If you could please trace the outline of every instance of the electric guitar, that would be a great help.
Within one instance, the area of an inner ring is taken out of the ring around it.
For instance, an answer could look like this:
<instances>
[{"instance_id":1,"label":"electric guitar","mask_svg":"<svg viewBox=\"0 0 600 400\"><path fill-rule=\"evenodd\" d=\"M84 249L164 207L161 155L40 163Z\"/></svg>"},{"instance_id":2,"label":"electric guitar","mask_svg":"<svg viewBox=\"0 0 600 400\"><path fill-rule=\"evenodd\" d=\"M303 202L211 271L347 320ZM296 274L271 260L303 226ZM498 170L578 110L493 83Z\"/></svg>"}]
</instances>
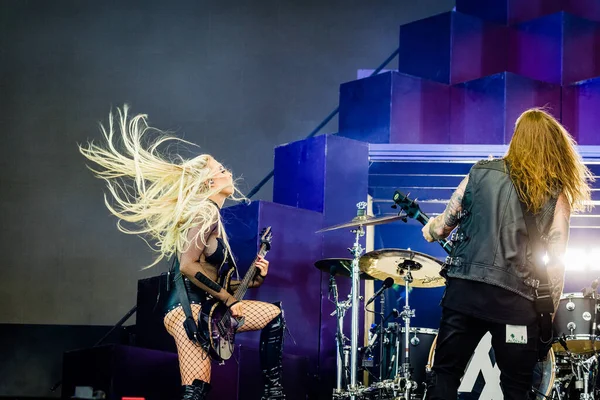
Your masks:
<instances>
[{"instance_id":1,"label":"electric guitar","mask_svg":"<svg viewBox=\"0 0 600 400\"><path fill-rule=\"evenodd\" d=\"M224 304L216 299L210 299L203 304L200 312L199 321L200 330L205 339L205 343L203 343L212 359L218 361L224 361L228 359L233 355L235 334L236 330L239 325L238 319L232 316L230 309ZM247 290L254 279L258 270L256 266L256 262L259 255L263 257L267 254L271 247L272 234L271 227L267 227L261 232L260 247L257 256L250 266L244 277L233 295L237 302L242 300ZM231 261L228 270L222 274L219 283L225 290L229 290L232 277L235 271L235 267Z\"/></svg>"}]
</instances>

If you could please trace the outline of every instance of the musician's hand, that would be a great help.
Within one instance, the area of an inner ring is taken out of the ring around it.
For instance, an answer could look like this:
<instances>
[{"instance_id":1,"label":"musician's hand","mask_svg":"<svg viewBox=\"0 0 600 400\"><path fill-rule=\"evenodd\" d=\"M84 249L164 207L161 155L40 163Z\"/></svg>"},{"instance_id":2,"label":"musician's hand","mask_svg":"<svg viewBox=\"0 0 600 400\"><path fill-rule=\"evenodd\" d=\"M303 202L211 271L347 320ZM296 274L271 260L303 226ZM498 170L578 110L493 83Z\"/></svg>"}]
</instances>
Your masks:
<instances>
[{"instance_id":1,"label":"musician's hand","mask_svg":"<svg viewBox=\"0 0 600 400\"><path fill-rule=\"evenodd\" d=\"M259 256L258 256L255 264L259 271L259 273L263 278L267 276L268 272L269 265L269 261L264 258L265 257Z\"/></svg>"},{"instance_id":2,"label":"musician's hand","mask_svg":"<svg viewBox=\"0 0 600 400\"><path fill-rule=\"evenodd\" d=\"M235 317L242 317L243 315L243 306L241 302L239 302L235 304L230 308L232 316Z\"/></svg>"},{"instance_id":3,"label":"musician's hand","mask_svg":"<svg viewBox=\"0 0 600 400\"><path fill-rule=\"evenodd\" d=\"M426 241L431 242L435 241L430 232L430 228L432 228L432 225L435 219L436 218L431 218L427 223L422 229L423 237L424 237Z\"/></svg>"}]
</instances>

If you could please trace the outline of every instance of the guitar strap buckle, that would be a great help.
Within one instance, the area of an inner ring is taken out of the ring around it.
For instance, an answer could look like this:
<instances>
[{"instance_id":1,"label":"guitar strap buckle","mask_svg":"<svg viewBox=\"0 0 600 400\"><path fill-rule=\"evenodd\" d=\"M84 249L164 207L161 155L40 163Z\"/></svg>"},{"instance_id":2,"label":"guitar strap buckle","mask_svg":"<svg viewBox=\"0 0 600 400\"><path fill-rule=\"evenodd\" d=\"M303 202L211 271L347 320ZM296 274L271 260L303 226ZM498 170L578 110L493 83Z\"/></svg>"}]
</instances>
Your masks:
<instances>
[{"instance_id":1,"label":"guitar strap buckle","mask_svg":"<svg viewBox=\"0 0 600 400\"><path fill-rule=\"evenodd\" d=\"M445 260L445 265L460 267L462 264L462 258L460 257L455 257L447 256Z\"/></svg>"},{"instance_id":2,"label":"guitar strap buckle","mask_svg":"<svg viewBox=\"0 0 600 400\"><path fill-rule=\"evenodd\" d=\"M535 279L530 277L526 279L525 278L524 283L525 285L534 288L536 291L536 297L537 295L537 289L538 289L540 285L540 281L537 279Z\"/></svg>"}]
</instances>

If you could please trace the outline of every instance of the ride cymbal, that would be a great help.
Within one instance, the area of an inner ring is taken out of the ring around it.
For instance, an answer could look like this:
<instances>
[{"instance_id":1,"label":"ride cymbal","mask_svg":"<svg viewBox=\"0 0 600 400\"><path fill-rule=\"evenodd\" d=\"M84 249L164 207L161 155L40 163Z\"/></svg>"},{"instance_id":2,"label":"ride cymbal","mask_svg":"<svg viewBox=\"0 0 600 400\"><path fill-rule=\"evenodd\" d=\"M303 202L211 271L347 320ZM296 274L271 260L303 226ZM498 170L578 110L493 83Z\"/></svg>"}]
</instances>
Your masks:
<instances>
[{"instance_id":1,"label":"ride cymbal","mask_svg":"<svg viewBox=\"0 0 600 400\"><path fill-rule=\"evenodd\" d=\"M439 275L441 268L442 262L431 256L411 250L397 249L381 249L366 253L360 258L359 269L375 279L384 280L389 277L393 278L395 283L400 285L404 285L407 272L410 270L413 280L409 282L411 287L426 288L439 287L445 285L445 279Z\"/></svg>"},{"instance_id":2,"label":"ride cymbal","mask_svg":"<svg viewBox=\"0 0 600 400\"><path fill-rule=\"evenodd\" d=\"M352 228L362 226L367 226L378 225L400 220L406 218L403 216L391 216L381 217L365 216L356 217L348 222L324 228L315 232L318 233L345 228Z\"/></svg>"}]
</instances>

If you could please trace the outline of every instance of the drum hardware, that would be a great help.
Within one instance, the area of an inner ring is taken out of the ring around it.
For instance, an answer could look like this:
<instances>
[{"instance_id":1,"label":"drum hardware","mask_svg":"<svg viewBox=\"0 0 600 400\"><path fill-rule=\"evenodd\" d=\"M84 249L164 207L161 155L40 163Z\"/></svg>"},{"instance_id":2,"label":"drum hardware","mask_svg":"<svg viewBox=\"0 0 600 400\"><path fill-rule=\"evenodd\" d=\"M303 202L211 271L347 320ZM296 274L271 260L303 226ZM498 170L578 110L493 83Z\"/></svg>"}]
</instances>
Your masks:
<instances>
[{"instance_id":1,"label":"drum hardware","mask_svg":"<svg viewBox=\"0 0 600 400\"><path fill-rule=\"evenodd\" d=\"M584 356L577 354L570 354L567 356L557 356L562 359L563 368L557 368L559 375L555 383L555 387L557 395L569 399L591 400L595 397L598 362L598 356L595 354L589 357Z\"/></svg>"},{"instance_id":2,"label":"drum hardware","mask_svg":"<svg viewBox=\"0 0 600 400\"><path fill-rule=\"evenodd\" d=\"M352 282L349 300L349 306L351 309L351 322L350 355L349 371L350 379L345 385L346 389L342 389L343 381L340 377L340 370L345 371L347 367L343 364L341 355L337 357L338 380L336 389L334 389L334 395L344 397L349 395L350 399L355 400L360 393L360 389L357 385L358 361L359 299L359 286L360 278L359 260L364 250L359 239L365 235L364 227L386 223L401 218L393 217L375 218L366 214L367 202L360 202L356 205L357 209L357 215L352 221L321 229L317 233L329 231L344 228L354 228L350 231L355 235L353 246L349 250L352 256L350 264L350 277ZM342 313L336 310L336 314L338 321L338 332L343 327L341 319ZM343 348L339 342L343 340L343 334L338 334L337 342L337 348ZM318 269L320 265L316 265Z\"/></svg>"},{"instance_id":3,"label":"drum hardware","mask_svg":"<svg viewBox=\"0 0 600 400\"><path fill-rule=\"evenodd\" d=\"M590 377L593 365L595 365L597 361L597 357L598 356L594 355L585 360L581 359L576 362L577 372L576 389L583 389L583 393L581 393L581 399L586 400L593 399L593 393L590 393L590 389L589 385Z\"/></svg>"},{"instance_id":4,"label":"drum hardware","mask_svg":"<svg viewBox=\"0 0 600 400\"><path fill-rule=\"evenodd\" d=\"M410 308L409 295L411 287L438 287L444 285L444 280L439 274L442 263L433 257L409 250L395 249L386 249L374 251L364 254L359 239L365 235L364 227L382 224L400 220L406 220L406 216L399 216L376 218L366 215L366 202L357 203L357 216L348 222L322 229L317 232L325 232L349 227L354 235L354 244L349 250L353 258L348 259L326 259L317 261L315 265L318 269L330 273L330 293L336 306L334 313L337 320L336 338L337 380L333 394L334 398L349 398L353 400L379 392L380 398L388 395L392 398L401 398L411 400L418 385L412 380L413 372L410 355L410 346L404 346L404 357L400 368L400 338L403 330L405 343L410 343L412 347L419 346L420 340L416 332L411 329L410 319L415 316L415 310ZM394 283L404 285L406 294L404 307L400 313L394 309L385 319L385 298L381 297L381 321L363 354L368 356L379 335L380 357L380 380L367 387L357 385L358 361L358 339L359 285L360 279L378 279L386 282L380 291L371 301ZM396 318L401 317L404 322L404 329L396 323L395 358L390 365L396 372L391 379L384 379L382 348L385 342L384 335L385 322L392 316ZM340 303L335 280L338 276L349 277L352 281L352 288L347 300ZM348 308L351 308L351 329L350 346L346 346L347 339L343 333L343 319Z\"/></svg>"},{"instance_id":5,"label":"drum hardware","mask_svg":"<svg viewBox=\"0 0 600 400\"><path fill-rule=\"evenodd\" d=\"M341 391L344 385L348 383L348 368L347 370L348 363L347 356L349 352L345 344L347 340L343 333L343 322L346 312L351 306L351 296L349 295L347 300L343 302L339 302L339 298L337 286L335 279L335 274L332 267L329 283L330 296L331 294L333 297L333 301L336 307L335 311L329 315L335 315L337 320L336 335L336 362L338 367L336 373L336 390Z\"/></svg>"},{"instance_id":6,"label":"drum hardware","mask_svg":"<svg viewBox=\"0 0 600 400\"><path fill-rule=\"evenodd\" d=\"M401 330L399 324L393 325L398 331L395 337L395 353L387 369L386 377L390 375L390 368L393 368L393 387L386 386L388 390L392 390L394 397L401 397L406 400L413 399L419 383L414 381L413 368L411 357L411 348L420 344L416 329L411 329L410 319L415 317L415 310L410 308L410 294L411 287L435 287L444 285L443 280L439 275L441 264L439 260L427 255L409 250L395 249L383 249L370 252L362 256L360 261L361 271L377 279L387 279L392 278L396 283L403 284L405 288L405 303L403 309L399 314L404 326ZM380 368L380 379L384 378L383 357L381 357ZM405 345L403 357L401 361L401 342L412 345ZM384 341L379 342L381 356ZM400 340L403 332L403 341Z\"/></svg>"},{"instance_id":7,"label":"drum hardware","mask_svg":"<svg viewBox=\"0 0 600 400\"><path fill-rule=\"evenodd\" d=\"M567 329L569 329L572 337L573 335L574 337L574 331L576 328L576 324L572 321L567 324Z\"/></svg>"}]
</instances>

